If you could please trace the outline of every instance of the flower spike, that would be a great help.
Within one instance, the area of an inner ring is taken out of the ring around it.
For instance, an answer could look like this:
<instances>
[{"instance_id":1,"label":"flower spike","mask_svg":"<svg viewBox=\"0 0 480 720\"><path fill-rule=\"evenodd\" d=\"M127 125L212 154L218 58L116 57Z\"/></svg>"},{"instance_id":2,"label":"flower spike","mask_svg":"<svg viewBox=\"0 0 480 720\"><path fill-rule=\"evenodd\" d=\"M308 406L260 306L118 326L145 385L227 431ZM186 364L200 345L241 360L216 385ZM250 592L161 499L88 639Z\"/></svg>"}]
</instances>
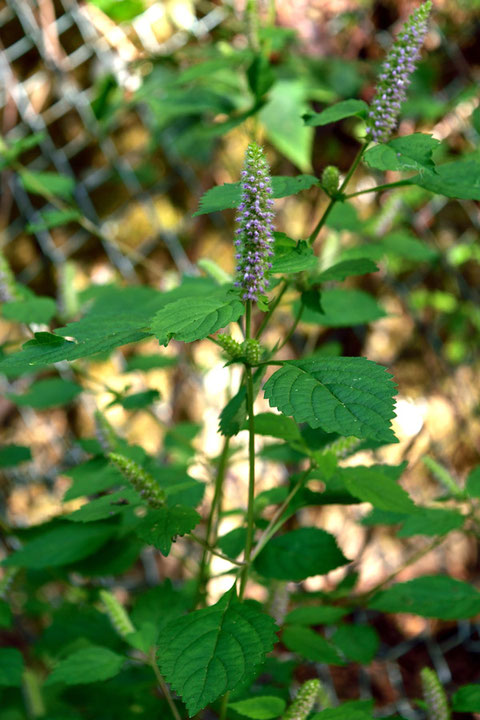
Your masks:
<instances>
[{"instance_id":1,"label":"flower spike","mask_svg":"<svg viewBox=\"0 0 480 720\"><path fill-rule=\"evenodd\" d=\"M375 95L373 99L367 121L367 140L378 142L387 142L396 125L402 104L406 98L406 91L411 80L411 76L414 71L427 30L428 19L432 6L432 0L427 0L411 14L390 50L381 70Z\"/></svg>"},{"instance_id":2,"label":"flower spike","mask_svg":"<svg viewBox=\"0 0 480 720\"><path fill-rule=\"evenodd\" d=\"M250 143L246 152L244 169L241 174L242 180L242 203L238 206L237 221L239 226L236 232L237 237L235 241L237 266L236 267L236 286L242 289L242 297L244 301L255 300L266 291L268 284L266 276L271 266L269 259L273 254L272 246L274 241L272 220L274 214L272 210L273 203L270 170L262 148L255 143Z\"/></svg>"}]
</instances>

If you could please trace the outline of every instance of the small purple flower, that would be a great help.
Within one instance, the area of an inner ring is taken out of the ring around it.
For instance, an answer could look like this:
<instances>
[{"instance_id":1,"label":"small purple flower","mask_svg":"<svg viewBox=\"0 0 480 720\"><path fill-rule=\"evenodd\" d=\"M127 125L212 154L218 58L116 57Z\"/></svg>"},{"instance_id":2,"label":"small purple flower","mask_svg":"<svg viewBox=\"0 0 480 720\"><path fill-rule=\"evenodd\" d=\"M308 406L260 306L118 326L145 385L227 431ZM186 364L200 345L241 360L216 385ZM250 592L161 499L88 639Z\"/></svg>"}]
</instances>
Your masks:
<instances>
[{"instance_id":1,"label":"small purple flower","mask_svg":"<svg viewBox=\"0 0 480 720\"><path fill-rule=\"evenodd\" d=\"M427 0L411 14L393 45L382 67L375 95L373 99L367 121L367 140L378 142L387 142L397 123L401 105L406 100L406 94L416 62L420 56L420 52L427 30L428 19L432 6L432 0Z\"/></svg>"},{"instance_id":2,"label":"small purple flower","mask_svg":"<svg viewBox=\"0 0 480 720\"><path fill-rule=\"evenodd\" d=\"M242 297L243 301L254 300L266 292L268 285L266 276L271 266L269 259L273 254L272 246L274 242L272 221L274 213L271 209L274 201L268 196L272 194L270 171L263 150L255 143L250 143L246 152L244 169L241 174L242 180L242 203L238 206L236 220L239 226L235 243L237 250L236 280L235 285L242 289Z\"/></svg>"}]
</instances>

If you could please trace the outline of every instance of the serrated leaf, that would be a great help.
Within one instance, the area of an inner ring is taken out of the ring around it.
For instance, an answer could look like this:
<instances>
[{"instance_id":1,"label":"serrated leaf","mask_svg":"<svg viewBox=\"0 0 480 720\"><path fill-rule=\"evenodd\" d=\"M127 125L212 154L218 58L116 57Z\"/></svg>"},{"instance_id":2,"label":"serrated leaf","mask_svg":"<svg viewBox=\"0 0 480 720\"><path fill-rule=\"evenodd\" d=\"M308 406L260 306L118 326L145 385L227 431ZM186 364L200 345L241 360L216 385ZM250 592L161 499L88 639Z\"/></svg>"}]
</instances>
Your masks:
<instances>
[{"instance_id":1,"label":"serrated leaf","mask_svg":"<svg viewBox=\"0 0 480 720\"><path fill-rule=\"evenodd\" d=\"M204 338L229 324L239 319L245 310L244 305L237 295L232 295L221 289L207 297L185 298L168 304L155 315L151 323L151 331L158 339L160 344L167 345L171 339L186 342L191 342Z\"/></svg>"},{"instance_id":2,"label":"serrated leaf","mask_svg":"<svg viewBox=\"0 0 480 720\"><path fill-rule=\"evenodd\" d=\"M257 557L254 563L255 569L262 577L299 582L309 577L326 573L349 562L338 547L335 537L326 531L312 527L297 529L271 539Z\"/></svg>"},{"instance_id":3,"label":"serrated leaf","mask_svg":"<svg viewBox=\"0 0 480 720\"><path fill-rule=\"evenodd\" d=\"M9 302L2 304L2 314L5 319L23 323L35 323L48 324L56 312L56 305L53 299L46 297L28 297L23 300Z\"/></svg>"},{"instance_id":4,"label":"serrated leaf","mask_svg":"<svg viewBox=\"0 0 480 720\"><path fill-rule=\"evenodd\" d=\"M232 591L228 591L214 606L193 612L170 623L164 630L159 640L158 661L162 673L167 681L186 703L190 718L207 705L245 681L264 660L266 654L272 649L275 638L275 625L273 619L259 611L256 606L246 603L240 604Z\"/></svg>"},{"instance_id":5,"label":"serrated leaf","mask_svg":"<svg viewBox=\"0 0 480 720\"><path fill-rule=\"evenodd\" d=\"M372 438L376 440L390 442L392 437L390 421L393 416L393 398L395 386L385 368L363 358L344 358L324 358L287 362L273 374L264 386L265 396L271 405L287 415L292 415L297 423L306 422L313 428L321 428L327 432L334 432L346 437Z\"/></svg>"},{"instance_id":6,"label":"serrated leaf","mask_svg":"<svg viewBox=\"0 0 480 720\"><path fill-rule=\"evenodd\" d=\"M454 712L459 712L480 713L480 684L466 684L452 695L452 708Z\"/></svg>"},{"instance_id":7,"label":"serrated leaf","mask_svg":"<svg viewBox=\"0 0 480 720\"><path fill-rule=\"evenodd\" d=\"M20 549L9 555L1 564L8 566L31 568L37 569L67 565L90 555L98 549L117 532L116 528L110 524L102 523L83 524L59 523L52 526L48 525L43 528Z\"/></svg>"},{"instance_id":8,"label":"serrated leaf","mask_svg":"<svg viewBox=\"0 0 480 720\"><path fill-rule=\"evenodd\" d=\"M296 608L288 613L284 619L285 624L296 625L327 625L335 623L350 612L349 610L341 607L327 606L307 606Z\"/></svg>"},{"instance_id":9,"label":"serrated leaf","mask_svg":"<svg viewBox=\"0 0 480 720\"><path fill-rule=\"evenodd\" d=\"M311 157L313 142L313 129L305 125L301 118L302 114L309 109L306 103L306 87L303 81L295 79L282 79L277 81L269 94L269 101L260 112L260 119L265 127L267 137L277 150L304 172L311 170Z\"/></svg>"},{"instance_id":10,"label":"serrated leaf","mask_svg":"<svg viewBox=\"0 0 480 720\"><path fill-rule=\"evenodd\" d=\"M228 707L243 716L255 720L271 720L280 716L284 712L286 705L285 701L281 698L273 696L258 696L230 703Z\"/></svg>"},{"instance_id":11,"label":"serrated leaf","mask_svg":"<svg viewBox=\"0 0 480 720\"><path fill-rule=\"evenodd\" d=\"M189 507L177 505L173 507L164 507L154 510L149 510L147 515L140 522L135 528L135 532L144 542L157 548L164 556L168 556L171 547L172 541L177 535L181 536L190 531L200 522L200 516L196 511Z\"/></svg>"},{"instance_id":12,"label":"serrated leaf","mask_svg":"<svg viewBox=\"0 0 480 720\"><path fill-rule=\"evenodd\" d=\"M221 186L215 186L202 195L199 202L199 210L193 215L194 217L200 215L232 208L237 208L241 202L242 190L240 181L235 183L226 183ZM318 179L311 175L298 175L293 177L287 176L272 176L272 197L277 199L296 194L313 186L319 183Z\"/></svg>"},{"instance_id":13,"label":"serrated leaf","mask_svg":"<svg viewBox=\"0 0 480 720\"><path fill-rule=\"evenodd\" d=\"M85 684L107 680L118 675L126 658L104 647L92 645L75 651L59 662L47 679L45 684L63 683L67 685L76 685Z\"/></svg>"},{"instance_id":14,"label":"serrated leaf","mask_svg":"<svg viewBox=\"0 0 480 720\"><path fill-rule=\"evenodd\" d=\"M0 687L21 687L22 683L22 677L24 665L23 657L19 650L12 648L0 648Z\"/></svg>"},{"instance_id":15,"label":"serrated leaf","mask_svg":"<svg viewBox=\"0 0 480 720\"><path fill-rule=\"evenodd\" d=\"M364 664L369 664L374 658L378 650L380 642L378 634L374 628L366 625L340 624L332 638L333 642L349 660Z\"/></svg>"},{"instance_id":16,"label":"serrated leaf","mask_svg":"<svg viewBox=\"0 0 480 720\"><path fill-rule=\"evenodd\" d=\"M419 133L414 134L394 139L387 143L374 146L365 153L364 160L370 167L384 171L391 170L395 171L412 170L435 172L435 166L431 154L440 146L440 141L427 134Z\"/></svg>"},{"instance_id":17,"label":"serrated leaf","mask_svg":"<svg viewBox=\"0 0 480 720\"><path fill-rule=\"evenodd\" d=\"M350 99L341 101L319 113L313 112L306 113L302 116L306 125L311 126L323 126L350 117L355 117L366 118L368 111L368 105L364 101L355 99Z\"/></svg>"},{"instance_id":18,"label":"serrated leaf","mask_svg":"<svg viewBox=\"0 0 480 720\"><path fill-rule=\"evenodd\" d=\"M284 630L282 634L282 643L291 651L297 653L308 660L334 665L345 665L336 648L321 635L308 627L301 626L289 625Z\"/></svg>"},{"instance_id":19,"label":"serrated leaf","mask_svg":"<svg viewBox=\"0 0 480 720\"><path fill-rule=\"evenodd\" d=\"M30 448L24 446L13 444L6 445L0 448L0 468L7 467L12 467L31 460L31 453Z\"/></svg>"},{"instance_id":20,"label":"serrated leaf","mask_svg":"<svg viewBox=\"0 0 480 720\"><path fill-rule=\"evenodd\" d=\"M24 189L28 192L46 197L53 195L65 199L70 199L75 189L75 181L70 177L51 172L35 172L25 169L20 172L20 178Z\"/></svg>"},{"instance_id":21,"label":"serrated leaf","mask_svg":"<svg viewBox=\"0 0 480 720\"><path fill-rule=\"evenodd\" d=\"M432 192L452 198L480 200L480 162L475 158L468 158L444 164L436 167L436 173L426 172L416 175L410 178L411 182Z\"/></svg>"},{"instance_id":22,"label":"serrated leaf","mask_svg":"<svg viewBox=\"0 0 480 720\"><path fill-rule=\"evenodd\" d=\"M374 507L382 510L406 513L415 512L416 508L408 493L383 471L383 466L377 466L367 467L357 466L343 469L345 484L350 493L362 501L371 503Z\"/></svg>"},{"instance_id":23,"label":"serrated leaf","mask_svg":"<svg viewBox=\"0 0 480 720\"><path fill-rule=\"evenodd\" d=\"M367 274L378 271L379 269L377 265L371 260L364 258L360 258L358 259L346 260L339 262L323 271L320 275L316 277L316 281L320 282L335 281L343 281L348 277Z\"/></svg>"},{"instance_id":24,"label":"serrated leaf","mask_svg":"<svg viewBox=\"0 0 480 720\"><path fill-rule=\"evenodd\" d=\"M370 608L389 613L411 613L426 617L448 620L470 618L480 613L480 594L472 585L447 576L439 575L431 575L417 578L408 582L398 583L392 587L377 594L369 603Z\"/></svg>"},{"instance_id":25,"label":"serrated leaf","mask_svg":"<svg viewBox=\"0 0 480 720\"><path fill-rule=\"evenodd\" d=\"M123 512L126 508L138 506L142 502L140 497L132 488L126 488L107 494L89 501L77 510L65 517L71 522L91 522L108 518Z\"/></svg>"},{"instance_id":26,"label":"serrated leaf","mask_svg":"<svg viewBox=\"0 0 480 720\"><path fill-rule=\"evenodd\" d=\"M27 392L22 395L18 395L11 393L7 393L7 397L18 406L22 406L31 407L39 410L44 409L64 406L70 402L82 392L82 387L75 383L59 378L51 378L38 381L32 384Z\"/></svg>"},{"instance_id":27,"label":"serrated leaf","mask_svg":"<svg viewBox=\"0 0 480 720\"><path fill-rule=\"evenodd\" d=\"M349 327L353 325L365 324L386 316L386 312L381 308L374 297L364 291L345 288L332 288L322 291L321 296L322 313L317 312L310 307L306 307L302 316L302 322L322 325L328 327Z\"/></svg>"},{"instance_id":28,"label":"serrated leaf","mask_svg":"<svg viewBox=\"0 0 480 720\"><path fill-rule=\"evenodd\" d=\"M282 246L275 245L275 253L272 261L272 265L270 272L274 274L281 274L294 273L313 268L317 266L318 262L318 258L314 255L313 250L305 241L300 241L292 248L286 248Z\"/></svg>"}]
</instances>

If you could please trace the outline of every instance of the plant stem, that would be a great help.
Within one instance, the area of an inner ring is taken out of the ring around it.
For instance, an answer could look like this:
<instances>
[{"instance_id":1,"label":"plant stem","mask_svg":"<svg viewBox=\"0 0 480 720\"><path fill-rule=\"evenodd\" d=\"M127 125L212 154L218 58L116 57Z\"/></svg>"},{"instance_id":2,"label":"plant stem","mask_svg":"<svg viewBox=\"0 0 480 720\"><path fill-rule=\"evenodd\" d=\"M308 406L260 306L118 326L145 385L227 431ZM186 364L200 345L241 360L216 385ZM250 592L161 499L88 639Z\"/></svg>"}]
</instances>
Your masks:
<instances>
[{"instance_id":1,"label":"plant stem","mask_svg":"<svg viewBox=\"0 0 480 720\"><path fill-rule=\"evenodd\" d=\"M288 342L292 336L295 331L298 324L299 323L304 310L304 304L300 298L300 304L293 323L290 329L281 344L278 346L277 351L283 348Z\"/></svg>"},{"instance_id":2,"label":"plant stem","mask_svg":"<svg viewBox=\"0 0 480 720\"><path fill-rule=\"evenodd\" d=\"M204 554L210 553L235 565L243 567L244 562L235 560L231 558L217 550L211 545L204 540L193 533L189 533L188 536L204 548L206 552Z\"/></svg>"},{"instance_id":3,"label":"plant stem","mask_svg":"<svg viewBox=\"0 0 480 720\"><path fill-rule=\"evenodd\" d=\"M284 294L288 286L288 282L285 278L282 281L282 286L279 292L276 297L271 304L268 311L265 315L259 327L255 336L257 340L261 335L270 321L273 314Z\"/></svg>"},{"instance_id":4,"label":"plant stem","mask_svg":"<svg viewBox=\"0 0 480 720\"><path fill-rule=\"evenodd\" d=\"M170 691L163 677L160 672L156 662L155 655L155 648L151 648L149 655L148 660L152 668L158 683L164 695L171 710L173 717L177 720L182 720L181 716L179 713L171 696Z\"/></svg>"},{"instance_id":5,"label":"plant stem","mask_svg":"<svg viewBox=\"0 0 480 720\"><path fill-rule=\"evenodd\" d=\"M407 186L412 184L410 179L405 179L393 183L389 183L376 186L345 195L345 199L349 199L363 194L385 190L393 189L398 187Z\"/></svg>"},{"instance_id":6,"label":"plant stem","mask_svg":"<svg viewBox=\"0 0 480 720\"><path fill-rule=\"evenodd\" d=\"M212 548L215 544L216 538L212 537L212 530L215 512L220 503L221 498L229 451L230 438L226 436L223 446L221 454L218 461L214 494L207 521L206 536L206 542L200 564L195 605L196 606L200 600L204 598L209 575L209 553L213 552Z\"/></svg>"},{"instance_id":7,"label":"plant stem","mask_svg":"<svg viewBox=\"0 0 480 720\"><path fill-rule=\"evenodd\" d=\"M337 197L332 197L325 211L321 217L313 231L309 237L308 242L312 245L327 219L338 199ZM359 150L345 178L338 191L339 196L344 190L348 184L357 167L360 162L363 155L368 146L368 143L364 143Z\"/></svg>"}]
</instances>

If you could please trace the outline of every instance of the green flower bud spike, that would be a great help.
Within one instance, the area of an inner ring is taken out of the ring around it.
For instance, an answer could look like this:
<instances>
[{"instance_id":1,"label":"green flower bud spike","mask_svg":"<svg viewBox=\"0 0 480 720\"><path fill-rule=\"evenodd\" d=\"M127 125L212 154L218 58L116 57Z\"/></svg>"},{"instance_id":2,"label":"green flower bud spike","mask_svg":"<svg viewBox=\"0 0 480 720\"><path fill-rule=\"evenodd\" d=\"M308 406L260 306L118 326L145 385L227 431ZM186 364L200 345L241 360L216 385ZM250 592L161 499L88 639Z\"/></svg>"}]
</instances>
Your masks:
<instances>
[{"instance_id":1,"label":"green flower bud spike","mask_svg":"<svg viewBox=\"0 0 480 720\"><path fill-rule=\"evenodd\" d=\"M445 691L438 678L437 674L431 668L423 668L421 672L421 677L424 700L427 706L427 715L429 720L450 720L451 715Z\"/></svg>"},{"instance_id":2,"label":"green flower bud spike","mask_svg":"<svg viewBox=\"0 0 480 720\"><path fill-rule=\"evenodd\" d=\"M120 454L116 453L109 453L108 457L113 466L117 468L139 494L148 506L153 509L157 509L165 504L165 493L158 485L154 478L135 462Z\"/></svg>"},{"instance_id":3,"label":"green flower bud spike","mask_svg":"<svg viewBox=\"0 0 480 720\"><path fill-rule=\"evenodd\" d=\"M305 682L300 688L295 699L281 719L284 720L306 720L306 719L314 707L318 699L320 687L320 681L317 679L312 679Z\"/></svg>"},{"instance_id":4,"label":"green flower bud spike","mask_svg":"<svg viewBox=\"0 0 480 720\"><path fill-rule=\"evenodd\" d=\"M250 365L254 365L258 364L259 360L260 352L260 346L257 340L253 338L248 338L243 344L243 352L245 356L246 362Z\"/></svg>"},{"instance_id":5,"label":"green flower bud spike","mask_svg":"<svg viewBox=\"0 0 480 720\"><path fill-rule=\"evenodd\" d=\"M339 169L335 166L327 166L323 171L321 181L323 187L329 196L334 195L337 191L339 187L340 178Z\"/></svg>"},{"instance_id":6,"label":"green flower bud spike","mask_svg":"<svg viewBox=\"0 0 480 720\"><path fill-rule=\"evenodd\" d=\"M108 616L114 628L120 637L124 638L135 631L135 629L125 609L111 592L104 590L100 590L100 597L105 607Z\"/></svg>"},{"instance_id":7,"label":"green flower bud spike","mask_svg":"<svg viewBox=\"0 0 480 720\"><path fill-rule=\"evenodd\" d=\"M341 459L345 457L355 450L361 444L361 440L352 436L347 437L341 437L326 446L325 450L333 453L337 459Z\"/></svg>"},{"instance_id":8,"label":"green flower bud spike","mask_svg":"<svg viewBox=\"0 0 480 720\"><path fill-rule=\"evenodd\" d=\"M243 351L242 346L229 335L222 334L218 334L216 337L217 342L220 344L225 353L229 359L233 360L243 355Z\"/></svg>"}]
</instances>

